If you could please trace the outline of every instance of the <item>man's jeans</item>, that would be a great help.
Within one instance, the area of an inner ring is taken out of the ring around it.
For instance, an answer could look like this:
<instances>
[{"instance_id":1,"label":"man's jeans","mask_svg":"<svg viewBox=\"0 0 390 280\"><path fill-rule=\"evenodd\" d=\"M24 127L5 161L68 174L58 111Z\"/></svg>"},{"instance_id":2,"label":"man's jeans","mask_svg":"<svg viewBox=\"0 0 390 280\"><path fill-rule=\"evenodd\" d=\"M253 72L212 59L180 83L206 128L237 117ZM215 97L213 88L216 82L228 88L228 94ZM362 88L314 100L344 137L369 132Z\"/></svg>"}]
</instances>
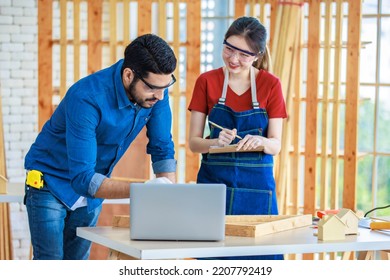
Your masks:
<instances>
[{"instance_id":1,"label":"man's jeans","mask_svg":"<svg viewBox=\"0 0 390 280\"><path fill-rule=\"evenodd\" d=\"M69 260L75 260L88 259L91 246L91 242L76 236L76 227L88 227L95 226L101 210L102 205L90 213L87 212L87 207L80 207L73 211L68 210L65 206L46 189L46 187L40 190L30 187L26 187L26 194L25 201L27 209L31 236L31 240L33 248L33 259L40 260L60 260L64 259Z\"/></svg>"}]
</instances>

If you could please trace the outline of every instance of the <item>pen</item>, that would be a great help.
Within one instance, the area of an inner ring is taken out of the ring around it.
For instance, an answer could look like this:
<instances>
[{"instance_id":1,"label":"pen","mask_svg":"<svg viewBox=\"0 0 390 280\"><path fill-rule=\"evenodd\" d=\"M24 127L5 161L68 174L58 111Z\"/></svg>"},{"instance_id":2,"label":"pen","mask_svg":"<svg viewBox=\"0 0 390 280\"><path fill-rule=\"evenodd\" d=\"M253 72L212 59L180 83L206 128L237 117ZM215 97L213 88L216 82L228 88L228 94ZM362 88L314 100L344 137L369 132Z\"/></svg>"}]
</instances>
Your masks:
<instances>
[{"instance_id":1,"label":"pen","mask_svg":"<svg viewBox=\"0 0 390 280\"><path fill-rule=\"evenodd\" d=\"M222 130L225 129L223 127L211 121L209 121L210 124ZM235 137L239 139L242 139L242 137L240 137L240 136L236 134Z\"/></svg>"}]
</instances>

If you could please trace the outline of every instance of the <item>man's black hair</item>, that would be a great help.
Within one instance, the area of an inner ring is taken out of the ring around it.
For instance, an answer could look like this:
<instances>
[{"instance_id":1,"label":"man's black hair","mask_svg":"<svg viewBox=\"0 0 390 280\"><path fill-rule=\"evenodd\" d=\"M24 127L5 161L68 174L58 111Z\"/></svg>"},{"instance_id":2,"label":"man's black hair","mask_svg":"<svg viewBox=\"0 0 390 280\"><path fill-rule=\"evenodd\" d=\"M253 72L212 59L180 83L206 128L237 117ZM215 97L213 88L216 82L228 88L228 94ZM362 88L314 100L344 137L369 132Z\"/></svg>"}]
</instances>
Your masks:
<instances>
[{"instance_id":1,"label":"man's black hair","mask_svg":"<svg viewBox=\"0 0 390 280\"><path fill-rule=\"evenodd\" d=\"M136 71L143 77L147 77L148 73L151 72L157 74L171 74L175 70L177 61L174 53L171 47L163 39L156 35L152 34L146 34L138 37L127 46L124 52L124 62L122 68L122 73L124 68L129 68Z\"/></svg>"}]
</instances>

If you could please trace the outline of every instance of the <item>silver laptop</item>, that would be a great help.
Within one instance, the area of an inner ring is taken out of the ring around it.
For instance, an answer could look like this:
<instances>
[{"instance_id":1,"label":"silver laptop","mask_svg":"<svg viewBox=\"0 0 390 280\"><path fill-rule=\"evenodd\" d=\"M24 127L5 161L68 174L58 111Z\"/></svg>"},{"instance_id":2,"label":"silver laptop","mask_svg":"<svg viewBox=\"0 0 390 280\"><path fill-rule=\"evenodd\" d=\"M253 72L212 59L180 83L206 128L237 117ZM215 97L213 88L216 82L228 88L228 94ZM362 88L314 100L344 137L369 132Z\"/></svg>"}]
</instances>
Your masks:
<instances>
[{"instance_id":1,"label":"silver laptop","mask_svg":"<svg viewBox=\"0 0 390 280\"><path fill-rule=\"evenodd\" d=\"M226 186L223 184L154 184L132 183L130 193L130 235L131 239L144 240L171 240L206 241L216 241L223 240L225 236L225 210Z\"/></svg>"}]
</instances>

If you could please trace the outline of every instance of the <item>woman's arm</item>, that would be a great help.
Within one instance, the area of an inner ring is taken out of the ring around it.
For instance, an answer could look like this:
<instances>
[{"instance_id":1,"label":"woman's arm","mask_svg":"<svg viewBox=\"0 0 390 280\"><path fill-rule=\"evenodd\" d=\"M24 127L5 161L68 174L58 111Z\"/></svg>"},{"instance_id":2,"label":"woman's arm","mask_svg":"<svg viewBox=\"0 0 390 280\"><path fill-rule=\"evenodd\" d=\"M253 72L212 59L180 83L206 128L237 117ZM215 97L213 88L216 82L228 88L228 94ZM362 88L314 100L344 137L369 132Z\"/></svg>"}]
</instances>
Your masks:
<instances>
[{"instance_id":1,"label":"woman's arm","mask_svg":"<svg viewBox=\"0 0 390 280\"><path fill-rule=\"evenodd\" d=\"M192 152L197 153L208 153L210 146L225 146L230 144L234 139L236 135L237 131L236 129L231 130L227 129L223 129L220 133L218 138L212 139L207 139L203 138L204 131L206 119L206 114L196 111L192 110L191 113L190 127L189 136L189 146Z\"/></svg>"},{"instance_id":2,"label":"woman's arm","mask_svg":"<svg viewBox=\"0 0 390 280\"><path fill-rule=\"evenodd\" d=\"M206 118L206 114L196 111L192 110L191 113L190 123L189 136L189 146L191 151L195 153L207 153L210 146L217 145L217 139L204 139L203 137L205 125Z\"/></svg>"},{"instance_id":3,"label":"woman's arm","mask_svg":"<svg viewBox=\"0 0 390 280\"><path fill-rule=\"evenodd\" d=\"M276 155L280 152L283 120L282 118L273 118L269 120L268 131L268 137L259 136L253 135L246 135L243 139L238 142L237 150L245 150L252 149L256 148L260 146L264 146L264 153L272 155Z\"/></svg>"}]
</instances>

